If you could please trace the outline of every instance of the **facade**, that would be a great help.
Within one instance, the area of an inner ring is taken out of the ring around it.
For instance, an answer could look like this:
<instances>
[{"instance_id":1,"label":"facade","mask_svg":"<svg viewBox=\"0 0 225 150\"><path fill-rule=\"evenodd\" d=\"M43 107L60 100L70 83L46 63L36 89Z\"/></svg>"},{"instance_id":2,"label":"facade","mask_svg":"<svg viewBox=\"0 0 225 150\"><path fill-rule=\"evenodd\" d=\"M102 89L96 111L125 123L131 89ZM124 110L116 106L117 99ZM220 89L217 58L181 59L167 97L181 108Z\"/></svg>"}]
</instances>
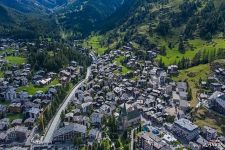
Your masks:
<instances>
[{"instance_id":1,"label":"facade","mask_svg":"<svg viewBox=\"0 0 225 150\"><path fill-rule=\"evenodd\" d=\"M225 116L225 97L224 93L217 91L216 91L209 97L208 101L209 107L210 108L221 114L224 114Z\"/></svg>"},{"instance_id":2,"label":"facade","mask_svg":"<svg viewBox=\"0 0 225 150\"><path fill-rule=\"evenodd\" d=\"M97 113L93 112L95 113L92 113L91 118L91 123L95 125L100 125L102 123L104 115L103 117L103 114Z\"/></svg>"},{"instance_id":3,"label":"facade","mask_svg":"<svg viewBox=\"0 0 225 150\"><path fill-rule=\"evenodd\" d=\"M206 139L209 140L215 139L217 137L217 133L216 130L207 126L204 126L202 132L203 130L203 133Z\"/></svg>"},{"instance_id":4,"label":"facade","mask_svg":"<svg viewBox=\"0 0 225 150\"><path fill-rule=\"evenodd\" d=\"M11 128L7 130L7 141L11 142L16 141L20 142L24 142L27 138L29 134L29 131L27 127L21 126L17 126L12 128Z\"/></svg>"},{"instance_id":5,"label":"facade","mask_svg":"<svg viewBox=\"0 0 225 150\"><path fill-rule=\"evenodd\" d=\"M74 123L70 123L72 124L67 125L64 127L60 128L57 130L55 132L53 136L53 142L60 142L73 141L75 137L78 137L79 136L83 138L86 136L86 132L87 128L86 126Z\"/></svg>"},{"instance_id":6,"label":"facade","mask_svg":"<svg viewBox=\"0 0 225 150\"><path fill-rule=\"evenodd\" d=\"M190 121L186 119L182 118L174 122L172 129L174 134L175 134L179 137L188 141L190 141L198 137L199 133L199 131L198 126L194 124Z\"/></svg>"}]
</instances>

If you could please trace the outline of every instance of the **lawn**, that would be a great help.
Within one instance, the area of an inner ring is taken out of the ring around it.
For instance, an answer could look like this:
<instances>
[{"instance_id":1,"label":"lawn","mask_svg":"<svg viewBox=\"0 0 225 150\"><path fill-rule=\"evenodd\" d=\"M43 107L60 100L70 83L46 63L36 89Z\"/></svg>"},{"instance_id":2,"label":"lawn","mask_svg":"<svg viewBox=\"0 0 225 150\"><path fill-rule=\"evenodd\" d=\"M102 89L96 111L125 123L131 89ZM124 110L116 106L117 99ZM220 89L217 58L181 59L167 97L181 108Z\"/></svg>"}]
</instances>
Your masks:
<instances>
[{"instance_id":1,"label":"lawn","mask_svg":"<svg viewBox=\"0 0 225 150\"><path fill-rule=\"evenodd\" d=\"M10 48L6 48L8 49L1 50L0 53L1 54L5 53L6 52L10 53L14 51Z\"/></svg>"},{"instance_id":2,"label":"lawn","mask_svg":"<svg viewBox=\"0 0 225 150\"><path fill-rule=\"evenodd\" d=\"M113 62L118 66L121 66L122 68L122 73L121 71L122 75L124 75L130 72L131 70L125 66L121 64L123 63L122 62L125 58L125 56L120 56L116 58L116 60L115 58ZM116 72L114 73L118 73L120 72Z\"/></svg>"},{"instance_id":3,"label":"lawn","mask_svg":"<svg viewBox=\"0 0 225 150\"><path fill-rule=\"evenodd\" d=\"M20 65L26 62L26 58L22 57L14 56L9 56L4 58L10 63L13 64Z\"/></svg>"},{"instance_id":4,"label":"lawn","mask_svg":"<svg viewBox=\"0 0 225 150\"><path fill-rule=\"evenodd\" d=\"M34 86L31 82L29 85L20 87L17 89L18 92L23 91L27 91L30 95L34 95L37 91L40 91L47 92L47 91L49 88L50 87L59 83L59 80L56 79L54 80L48 85L42 87L38 87Z\"/></svg>"},{"instance_id":5,"label":"lawn","mask_svg":"<svg viewBox=\"0 0 225 150\"><path fill-rule=\"evenodd\" d=\"M4 100L0 100L0 105L4 105L7 106L11 104L9 101Z\"/></svg>"},{"instance_id":6,"label":"lawn","mask_svg":"<svg viewBox=\"0 0 225 150\"><path fill-rule=\"evenodd\" d=\"M213 39L212 42L207 42L200 39L194 39L196 40L191 40L187 41L187 45L189 45L184 54L181 54L178 50L178 44L176 44L174 48L170 49L168 48L166 44L163 45L165 45L167 49L167 53L166 56L162 56L158 55L157 60L162 59L166 66L173 64L176 62L177 62L184 57L184 58L188 58L191 60L193 59L196 53L202 50L209 51L216 50L220 48L225 48L225 40L223 39Z\"/></svg>"},{"instance_id":7,"label":"lawn","mask_svg":"<svg viewBox=\"0 0 225 150\"><path fill-rule=\"evenodd\" d=\"M23 119L23 114L22 113L16 114L8 113L10 114L6 114L8 115L5 117L10 119L10 122L16 119Z\"/></svg>"},{"instance_id":8,"label":"lawn","mask_svg":"<svg viewBox=\"0 0 225 150\"><path fill-rule=\"evenodd\" d=\"M225 123L225 118L217 115L216 113L212 112L209 111L204 108L199 108L193 112L194 123L201 127L207 126L211 127L215 129L220 133L222 133L221 129L221 125L224 125Z\"/></svg>"},{"instance_id":9,"label":"lawn","mask_svg":"<svg viewBox=\"0 0 225 150\"><path fill-rule=\"evenodd\" d=\"M4 76L4 72L2 71L0 71L0 78L3 78Z\"/></svg>"},{"instance_id":10,"label":"lawn","mask_svg":"<svg viewBox=\"0 0 225 150\"><path fill-rule=\"evenodd\" d=\"M178 81L182 81L186 80L187 81L189 85L192 90L192 96L193 98L190 104L193 107L195 107L198 102L197 101L196 95L197 95L199 89L198 87L199 79L201 78L202 80L207 79L210 73L210 66L207 64L203 65L200 65L183 70L179 71L179 75L177 76L172 77L173 80Z\"/></svg>"},{"instance_id":11,"label":"lawn","mask_svg":"<svg viewBox=\"0 0 225 150\"><path fill-rule=\"evenodd\" d=\"M104 54L104 53L107 49L107 47L104 47L101 43L101 42L103 38L103 36L99 36L101 35L97 36L92 36L87 39L84 43L83 46L89 48L90 48L95 51L98 55L100 55Z\"/></svg>"}]
</instances>

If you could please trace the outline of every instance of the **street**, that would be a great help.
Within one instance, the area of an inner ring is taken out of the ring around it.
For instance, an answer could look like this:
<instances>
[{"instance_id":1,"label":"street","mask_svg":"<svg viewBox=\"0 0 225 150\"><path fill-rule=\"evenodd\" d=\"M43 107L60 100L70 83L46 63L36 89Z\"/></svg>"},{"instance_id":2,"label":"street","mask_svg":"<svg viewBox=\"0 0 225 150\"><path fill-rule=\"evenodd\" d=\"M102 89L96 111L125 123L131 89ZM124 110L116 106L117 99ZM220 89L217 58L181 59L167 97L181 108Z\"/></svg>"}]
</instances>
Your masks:
<instances>
[{"instance_id":1,"label":"street","mask_svg":"<svg viewBox=\"0 0 225 150\"><path fill-rule=\"evenodd\" d=\"M79 87L85 83L88 79L91 73L91 67L88 67L86 75L86 78L80 82L75 86L71 92L65 99L60 106L57 112L54 117L49 124L49 126L43 138L43 143L50 143L55 130L56 130L60 122L60 118L61 114L66 108L69 103L74 96L74 94L78 89ZM89 54L92 56L93 60L93 62L97 60L96 59L94 55L95 54Z\"/></svg>"}]
</instances>

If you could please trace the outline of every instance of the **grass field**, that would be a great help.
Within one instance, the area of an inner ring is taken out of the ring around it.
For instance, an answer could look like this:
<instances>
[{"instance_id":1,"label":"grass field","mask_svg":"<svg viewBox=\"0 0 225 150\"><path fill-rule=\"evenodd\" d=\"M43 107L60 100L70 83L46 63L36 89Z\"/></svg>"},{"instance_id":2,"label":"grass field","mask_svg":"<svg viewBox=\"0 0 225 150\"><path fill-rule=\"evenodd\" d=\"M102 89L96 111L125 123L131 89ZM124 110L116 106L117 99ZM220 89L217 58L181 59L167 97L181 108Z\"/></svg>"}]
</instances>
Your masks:
<instances>
[{"instance_id":1,"label":"grass field","mask_svg":"<svg viewBox=\"0 0 225 150\"><path fill-rule=\"evenodd\" d=\"M59 80L56 79L54 80L48 85L41 87L37 87L30 83L29 85L20 87L16 90L19 92L22 91L26 91L31 95L35 94L37 91L41 91L46 92L49 88L50 87L59 83Z\"/></svg>"},{"instance_id":2,"label":"grass field","mask_svg":"<svg viewBox=\"0 0 225 150\"><path fill-rule=\"evenodd\" d=\"M4 72L2 71L0 71L0 78L3 78L4 76Z\"/></svg>"},{"instance_id":3,"label":"grass field","mask_svg":"<svg viewBox=\"0 0 225 150\"><path fill-rule=\"evenodd\" d=\"M21 113L17 114L13 114L9 113L11 114L6 114L8 115L5 117L10 119L10 123L11 122L16 119L23 119L23 114Z\"/></svg>"},{"instance_id":4,"label":"grass field","mask_svg":"<svg viewBox=\"0 0 225 150\"><path fill-rule=\"evenodd\" d=\"M225 123L225 118L217 115L216 113L212 112L209 111L204 108L200 108L193 112L194 116L193 114L194 119L194 123L201 127L207 126L211 127L215 129L220 133L222 133L221 129L221 125L224 125Z\"/></svg>"},{"instance_id":5,"label":"grass field","mask_svg":"<svg viewBox=\"0 0 225 150\"><path fill-rule=\"evenodd\" d=\"M0 105L5 105L6 106L10 105L10 102L5 100L0 100Z\"/></svg>"},{"instance_id":6,"label":"grass field","mask_svg":"<svg viewBox=\"0 0 225 150\"><path fill-rule=\"evenodd\" d=\"M9 56L4 58L10 63L13 64L20 65L26 62L26 58L15 56Z\"/></svg>"},{"instance_id":7,"label":"grass field","mask_svg":"<svg viewBox=\"0 0 225 150\"><path fill-rule=\"evenodd\" d=\"M124 75L130 72L131 70L125 66L123 66L121 62L125 59L125 56L121 56L119 57L113 60L115 61L113 61L117 66L121 66L122 67L122 71L121 74ZM114 73L118 73L120 72L116 72Z\"/></svg>"},{"instance_id":8,"label":"grass field","mask_svg":"<svg viewBox=\"0 0 225 150\"><path fill-rule=\"evenodd\" d=\"M188 59L192 60L196 53L202 50L209 51L216 50L220 48L225 48L225 40L223 39L213 39L212 42L207 42L200 39L194 39L196 40L191 40L187 41L187 45L190 45L187 47L193 47L191 48L187 48L186 52L183 54L181 54L178 50L178 43L174 48L170 49L165 45L167 48L167 52L166 56L160 56L160 55L155 59L159 59L158 60L162 58L162 60L165 64L167 66L175 63L176 62L177 62L184 57L185 58L190 58Z\"/></svg>"},{"instance_id":9,"label":"grass field","mask_svg":"<svg viewBox=\"0 0 225 150\"><path fill-rule=\"evenodd\" d=\"M90 48L99 55L105 54L104 53L107 49L107 47L102 46L101 43L103 36L92 36L88 38L83 44L84 47Z\"/></svg>"},{"instance_id":10,"label":"grass field","mask_svg":"<svg viewBox=\"0 0 225 150\"><path fill-rule=\"evenodd\" d=\"M201 78L202 80L207 79L207 78L210 73L210 66L207 64L203 65L201 65L187 69L183 70L180 71L178 76L176 76L172 77L173 80L178 81L182 81L186 80L187 81L189 85L192 90L192 96L193 98L190 104L193 107L195 107L197 103L197 100L196 95L199 89L198 86L199 79Z\"/></svg>"}]
</instances>

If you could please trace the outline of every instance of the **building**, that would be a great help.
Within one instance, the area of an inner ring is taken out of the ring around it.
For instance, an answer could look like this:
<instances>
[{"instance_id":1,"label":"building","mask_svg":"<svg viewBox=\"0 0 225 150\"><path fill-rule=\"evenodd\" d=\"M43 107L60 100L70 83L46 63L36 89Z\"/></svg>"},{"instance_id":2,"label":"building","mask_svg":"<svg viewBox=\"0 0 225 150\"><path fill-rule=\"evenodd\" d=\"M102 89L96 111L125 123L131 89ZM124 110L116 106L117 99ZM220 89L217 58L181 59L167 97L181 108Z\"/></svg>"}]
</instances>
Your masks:
<instances>
[{"instance_id":1,"label":"building","mask_svg":"<svg viewBox=\"0 0 225 150\"><path fill-rule=\"evenodd\" d=\"M101 132L97 129L91 129L89 132L88 137L89 135L89 140L91 141L100 140L101 138Z\"/></svg>"},{"instance_id":2,"label":"building","mask_svg":"<svg viewBox=\"0 0 225 150\"><path fill-rule=\"evenodd\" d=\"M164 142L163 141L163 140L156 135L151 132L145 132L147 133L142 132L142 133L138 135L138 143L139 149L146 150L171 150L171 148Z\"/></svg>"},{"instance_id":3,"label":"building","mask_svg":"<svg viewBox=\"0 0 225 150\"><path fill-rule=\"evenodd\" d=\"M215 139L217 137L217 133L216 130L210 127L206 126L204 126L202 130L203 133L206 139L209 140Z\"/></svg>"},{"instance_id":4,"label":"building","mask_svg":"<svg viewBox=\"0 0 225 150\"><path fill-rule=\"evenodd\" d=\"M177 74L178 72L178 66L176 65L170 65L172 66L168 66L168 68L167 73L170 74Z\"/></svg>"},{"instance_id":5,"label":"building","mask_svg":"<svg viewBox=\"0 0 225 150\"><path fill-rule=\"evenodd\" d=\"M22 110L21 103L14 103L10 104L8 108L9 112L14 113L20 113Z\"/></svg>"},{"instance_id":6,"label":"building","mask_svg":"<svg viewBox=\"0 0 225 150\"><path fill-rule=\"evenodd\" d=\"M29 131L27 127L21 126L15 126L17 127L9 128L6 133L7 135L7 141L10 142L16 141L19 142L24 142L27 138L29 134Z\"/></svg>"},{"instance_id":7,"label":"building","mask_svg":"<svg viewBox=\"0 0 225 150\"><path fill-rule=\"evenodd\" d=\"M225 97L224 93L217 91L216 91L209 97L208 102L209 108L213 109L214 110L219 113L224 114L225 114Z\"/></svg>"},{"instance_id":8,"label":"building","mask_svg":"<svg viewBox=\"0 0 225 150\"><path fill-rule=\"evenodd\" d=\"M72 123L56 130L53 136L53 142L58 142L73 141L74 139L75 138L79 136L82 138L85 138L87 129L86 126L80 124Z\"/></svg>"},{"instance_id":9,"label":"building","mask_svg":"<svg viewBox=\"0 0 225 150\"><path fill-rule=\"evenodd\" d=\"M182 118L174 122L172 129L174 134L179 137L185 140L190 141L198 137L199 135L199 131L198 126L194 124L190 121L186 119Z\"/></svg>"},{"instance_id":10,"label":"building","mask_svg":"<svg viewBox=\"0 0 225 150\"><path fill-rule=\"evenodd\" d=\"M40 109L38 108L32 107L32 108L28 110L27 114L29 118L34 118L35 119L39 116L40 112Z\"/></svg>"},{"instance_id":11,"label":"building","mask_svg":"<svg viewBox=\"0 0 225 150\"><path fill-rule=\"evenodd\" d=\"M92 113L91 117L90 115L91 121L91 123L94 125L101 125L103 120L104 115L100 113L94 113L96 112Z\"/></svg>"},{"instance_id":12,"label":"building","mask_svg":"<svg viewBox=\"0 0 225 150\"><path fill-rule=\"evenodd\" d=\"M127 128L132 126L135 125L139 124L141 121L141 115L139 111L140 110L135 109L131 111L127 112L126 105L124 102L124 107L122 109L118 119L118 126L119 130L122 130L127 129Z\"/></svg>"}]
</instances>

